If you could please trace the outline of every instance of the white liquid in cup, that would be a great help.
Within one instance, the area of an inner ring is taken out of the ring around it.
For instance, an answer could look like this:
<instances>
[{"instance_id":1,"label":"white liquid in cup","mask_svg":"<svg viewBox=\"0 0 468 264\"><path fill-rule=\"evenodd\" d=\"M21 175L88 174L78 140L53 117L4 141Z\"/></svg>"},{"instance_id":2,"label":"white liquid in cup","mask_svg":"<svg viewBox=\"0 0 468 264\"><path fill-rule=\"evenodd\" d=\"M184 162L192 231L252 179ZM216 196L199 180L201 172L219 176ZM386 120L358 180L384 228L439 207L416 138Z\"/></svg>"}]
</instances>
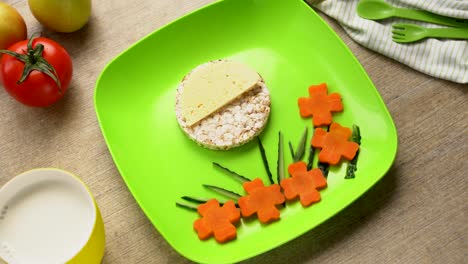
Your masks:
<instances>
[{"instance_id":1,"label":"white liquid in cup","mask_svg":"<svg viewBox=\"0 0 468 264\"><path fill-rule=\"evenodd\" d=\"M87 192L81 184L70 176L56 175L61 178L53 177L46 173L44 179L30 184L19 189L20 186L12 186L12 190L5 195L4 189L0 195L0 199L10 195L9 199L0 200L0 254L8 263L28 263L45 264L64 263L78 253L88 240L93 228L96 215L92 200Z\"/></svg>"}]
</instances>

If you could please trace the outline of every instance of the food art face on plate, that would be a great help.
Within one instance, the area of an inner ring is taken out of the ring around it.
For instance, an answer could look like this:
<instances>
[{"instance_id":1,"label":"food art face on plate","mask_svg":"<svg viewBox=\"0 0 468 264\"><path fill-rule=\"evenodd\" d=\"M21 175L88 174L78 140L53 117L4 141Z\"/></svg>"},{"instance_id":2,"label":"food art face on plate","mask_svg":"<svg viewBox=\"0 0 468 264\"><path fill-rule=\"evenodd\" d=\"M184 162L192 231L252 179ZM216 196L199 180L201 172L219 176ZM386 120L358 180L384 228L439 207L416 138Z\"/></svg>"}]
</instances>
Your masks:
<instances>
[{"instance_id":1,"label":"food art face on plate","mask_svg":"<svg viewBox=\"0 0 468 264\"><path fill-rule=\"evenodd\" d=\"M325 83L309 86L309 96L298 98L299 115L305 118L312 117L312 127L317 127L311 140L307 144L307 126L295 151L289 140L289 147L293 161L288 167L289 176L285 172L284 141L280 130L278 134L278 148L276 182L273 177L264 147L259 137L260 129L245 138L240 138L241 134L232 132L232 128L245 129L253 129L240 118L233 118L233 114L229 113L229 124L223 124L223 119L227 119L226 107L236 114L241 114L241 108L261 109L265 104L255 100L257 94L266 87L265 82L257 73L241 63L227 60L217 60L200 65L185 76L176 93L176 116L180 126L189 137L204 147L209 148L227 150L233 147L238 147L241 140L245 143L256 137L264 166L269 180L269 185L265 186L261 178L249 179L217 163L212 164L222 169L241 183L245 192L241 194L218 186L208 185L203 186L230 199L221 203L215 198L199 198L199 196L182 196L181 199L198 205L176 202L176 206L197 211L201 217L194 221L193 227L202 241L213 236L218 243L224 243L238 238L236 228L241 226L239 217L250 218L256 216L261 223L268 224L280 219L281 209L287 207L286 200L292 202L299 200L304 208L322 200L318 190L327 187L327 179L330 165L336 165L343 159L350 161L345 178L354 179L357 168L358 149L361 142L359 126L354 125L353 131L333 121L332 113L344 111L340 93L329 93ZM194 131L192 127L202 123L209 132L202 137L199 136L200 126ZM268 119L270 101L268 96L266 116L257 128L263 128ZM315 149L319 150L317 167L314 166ZM302 161L307 148L308 163ZM256 88L259 92L249 92ZM238 106L237 113L233 105ZM249 120L249 114L245 119ZM231 128L226 130L224 126Z\"/></svg>"}]
</instances>

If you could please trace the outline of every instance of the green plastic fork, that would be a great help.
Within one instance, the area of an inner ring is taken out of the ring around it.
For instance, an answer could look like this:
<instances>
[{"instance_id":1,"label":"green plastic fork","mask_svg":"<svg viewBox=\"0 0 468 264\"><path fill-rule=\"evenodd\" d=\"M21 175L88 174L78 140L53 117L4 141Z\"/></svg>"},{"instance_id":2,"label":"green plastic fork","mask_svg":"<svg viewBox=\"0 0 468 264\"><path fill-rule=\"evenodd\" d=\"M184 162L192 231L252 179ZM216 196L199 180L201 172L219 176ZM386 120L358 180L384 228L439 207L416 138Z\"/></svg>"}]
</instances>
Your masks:
<instances>
[{"instance_id":1,"label":"green plastic fork","mask_svg":"<svg viewBox=\"0 0 468 264\"><path fill-rule=\"evenodd\" d=\"M468 39L468 28L447 28L449 27L441 28L428 28L420 26L414 24L404 23L393 23L392 37L393 41L400 43L414 42L422 39L431 37L438 38L464 39Z\"/></svg>"}]
</instances>

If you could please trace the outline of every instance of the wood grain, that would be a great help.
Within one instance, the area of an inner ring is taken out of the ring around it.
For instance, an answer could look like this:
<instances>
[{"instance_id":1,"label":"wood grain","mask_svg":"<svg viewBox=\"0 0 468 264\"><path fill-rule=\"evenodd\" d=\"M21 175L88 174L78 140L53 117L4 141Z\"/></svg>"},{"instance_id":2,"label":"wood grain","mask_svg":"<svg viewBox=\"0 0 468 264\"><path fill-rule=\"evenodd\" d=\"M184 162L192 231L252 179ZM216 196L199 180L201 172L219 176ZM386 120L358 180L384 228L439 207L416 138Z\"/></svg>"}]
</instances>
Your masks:
<instances>
[{"instance_id":1,"label":"wood grain","mask_svg":"<svg viewBox=\"0 0 468 264\"><path fill-rule=\"evenodd\" d=\"M467 187L468 155L468 104L467 87L427 76L360 46L352 41L335 22L323 16L355 54L377 87L394 119L399 133L399 151L394 165L386 176L374 187L342 212L306 234L278 248L249 260L244 263L467 263L468 211ZM61 102L47 109L33 109L22 106L9 97L4 90L0 88L0 184L2 185L17 174L35 167L56 167L75 172L89 185L101 209L105 224L107 237L106 252L103 262L107 264L128 263L191 263L170 247L146 218L130 194L116 169L102 137L93 106L94 85L99 74L108 62L131 44L165 24L212 1L208 0L138 1L108 0L93 1L93 12L89 24L74 34L58 34L43 28L32 16L25 0L6 0L24 16L30 33L39 31L63 44L72 56L74 64L74 77L69 92Z\"/></svg>"}]
</instances>

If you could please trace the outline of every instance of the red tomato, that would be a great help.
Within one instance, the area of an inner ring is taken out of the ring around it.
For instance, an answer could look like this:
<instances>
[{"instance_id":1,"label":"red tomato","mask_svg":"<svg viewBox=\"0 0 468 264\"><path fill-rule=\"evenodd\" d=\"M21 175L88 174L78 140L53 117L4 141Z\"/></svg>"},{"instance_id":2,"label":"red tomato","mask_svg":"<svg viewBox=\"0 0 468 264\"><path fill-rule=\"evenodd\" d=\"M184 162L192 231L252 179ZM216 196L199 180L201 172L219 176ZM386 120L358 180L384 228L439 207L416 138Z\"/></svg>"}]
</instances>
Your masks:
<instances>
[{"instance_id":1,"label":"red tomato","mask_svg":"<svg viewBox=\"0 0 468 264\"><path fill-rule=\"evenodd\" d=\"M28 40L18 42L9 47L9 50L21 55L24 61L8 54L3 55L0 61L0 80L7 92L20 102L26 105L36 107L45 107L51 105L63 97L68 88L72 75L72 62L70 56L64 48L53 40L42 37L32 39L32 49L28 49ZM45 73L35 69L31 71L23 82L19 83L25 67L25 58L28 57L27 61L33 61L32 65L40 67L44 67L43 59L49 63L53 68L51 72L55 69L56 74L52 74L60 82L60 86L53 78ZM40 55L40 45L44 45L42 55Z\"/></svg>"}]
</instances>

